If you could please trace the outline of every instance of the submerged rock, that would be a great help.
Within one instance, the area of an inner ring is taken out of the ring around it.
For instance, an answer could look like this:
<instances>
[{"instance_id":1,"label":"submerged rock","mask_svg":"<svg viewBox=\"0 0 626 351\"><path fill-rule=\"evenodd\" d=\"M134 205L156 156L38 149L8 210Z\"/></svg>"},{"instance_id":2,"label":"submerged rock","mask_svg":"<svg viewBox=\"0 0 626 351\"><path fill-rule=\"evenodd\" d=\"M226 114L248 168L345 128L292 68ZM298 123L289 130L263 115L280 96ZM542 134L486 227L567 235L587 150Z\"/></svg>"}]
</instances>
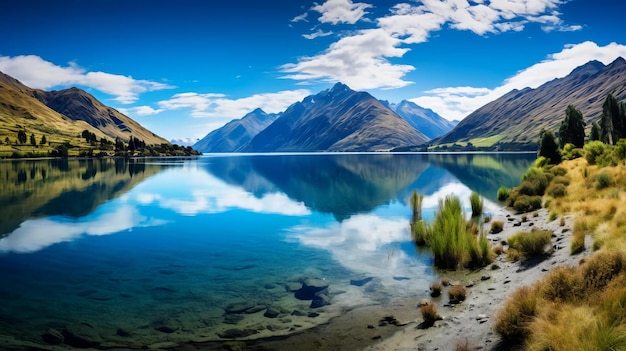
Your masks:
<instances>
[{"instance_id":1,"label":"submerged rock","mask_svg":"<svg viewBox=\"0 0 626 351\"><path fill-rule=\"evenodd\" d=\"M364 277L366 278L356 279L351 279L350 281L350 285L357 286L362 286L370 282L375 278L373 277Z\"/></svg>"},{"instance_id":2,"label":"submerged rock","mask_svg":"<svg viewBox=\"0 0 626 351\"><path fill-rule=\"evenodd\" d=\"M243 302L238 302L229 304L225 309L226 313L232 314L236 314L243 313L250 309L254 308L257 305L253 302L249 301L241 301Z\"/></svg>"},{"instance_id":3,"label":"submerged rock","mask_svg":"<svg viewBox=\"0 0 626 351\"><path fill-rule=\"evenodd\" d=\"M63 343L64 339L64 337L61 332L53 328L50 328L46 333L42 334L42 340L47 343L50 344L55 345Z\"/></svg>"},{"instance_id":4,"label":"submerged rock","mask_svg":"<svg viewBox=\"0 0 626 351\"><path fill-rule=\"evenodd\" d=\"M155 322L155 326L154 329L163 333L167 333L168 334L173 333L180 329L180 324L178 321L171 319L168 319L164 320Z\"/></svg>"},{"instance_id":5,"label":"submerged rock","mask_svg":"<svg viewBox=\"0 0 626 351\"><path fill-rule=\"evenodd\" d=\"M245 314L251 314L259 312L266 309L268 307L265 305L257 305L244 311Z\"/></svg>"},{"instance_id":6,"label":"submerged rock","mask_svg":"<svg viewBox=\"0 0 626 351\"><path fill-rule=\"evenodd\" d=\"M329 283L323 280L319 279L312 278L308 278L303 281L302 286L299 290L295 292L295 298L302 300L311 300L315 298L315 296L326 291L329 286Z\"/></svg>"},{"instance_id":7,"label":"submerged rock","mask_svg":"<svg viewBox=\"0 0 626 351\"><path fill-rule=\"evenodd\" d=\"M62 335L64 338L64 343L70 346L78 348L86 348L97 347L102 343L102 339L96 330L89 324L84 322L82 323L70 324L63 330Z\"/></svg>"},{"instance_id":8,"label":"submerged rock","mask_svg":"<svg viewBox=\"0 0 626 351\"><path fill-rule=\"evenodd\" d=\"M257 331L253 329L229 329L217 334L219 337L225 339L243 338L257 333Z\"/></svg>"},{"instance_id":9,"label":"submerged rock","mask_svg":"<svg viewBox=\"0 0 626 351\"><path fill-rule=\"evenodd\" d=\"M317 294L312 300L310 306L308 307L312 308L316 308L323 307L329 305L330 305L330 298L325 294Z\"/></svg>"},{"instance_id":10,"label":"submerged rock","mask_svg":"<svg viewBox=\"0 0 626 351\"><path fill-rule=\"evenodd\" d=\"M269 308L265 311L264 316L264 317L269 318L277 318L280 313L281 312L273 308Z\"/></svg>"},{"instance_id":11,"label":"submerged rock","mask_svg":"<svg viewBox=\"0 0 626 351\"><path fill-rule=\"evenodd\" d=\"M242 319L243 321L244 317L238 314L225 314L224 317L224 323L229 324L238 324Z\"/></svg>"}]
</instances>

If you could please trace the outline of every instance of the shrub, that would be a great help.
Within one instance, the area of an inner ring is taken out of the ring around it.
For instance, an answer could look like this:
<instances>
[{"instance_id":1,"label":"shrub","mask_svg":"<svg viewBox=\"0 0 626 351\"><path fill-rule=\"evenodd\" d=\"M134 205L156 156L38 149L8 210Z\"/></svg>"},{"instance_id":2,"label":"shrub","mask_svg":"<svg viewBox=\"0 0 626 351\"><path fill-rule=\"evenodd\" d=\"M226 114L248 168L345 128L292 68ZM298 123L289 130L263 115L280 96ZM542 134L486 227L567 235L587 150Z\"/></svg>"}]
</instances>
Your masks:
<instances>
[{"instance_id":1,"label":"shrub","mask_svg":"<svg viewBox=\"0 0 626 351\"><path fill-rule=\"evenodd\" d=\"M495 234L502 232L504 224L503 221L493 221L491 224L490 233Z\"/></svg>"},{"instance_id":2,"label":"shrub","mask_svg":"<svg viewBox=\"0 0 626 351\"><path fill-rule=\"evenodd\" d=\"M557 167L553 167L550 171L555 177L562 177L566 175L567 174L567 170L564 168L560 166L555 166Z\"/></svg>"},{"instance_id":3,"label":"shrub","mask_svg":"<svg viewBox=\"0 0 626 351\"><path fill-rule=\"evenodd\" d=\"M573 255L577 254L584 251L585 249L585 236L584 232L580 232L580 235L578 232L574 231L574 235L573 235L570 247L570 253Z\"/></svg>"},{"instance_id":4,"label":"shrub","mask_svg":"<svg viewBox=\"0 0 626 351\"><path fill-rule=\"evenodd\" d=\"M593 291L598 291L602 289L615 277L626 268L626 260L621 252L596 252L584 265L582 269L583 279L586 290Z\"/></svg>"},{"instance_id":5,"label":"shrub","mask_svg":"<svg viewBox=\"0 0 626 351\"><path fill-rule=\"evenodd\" d=\"M524 341L530 334L529 326L536 315L537 311L537 296L531 288L527 287L522 287L516 291L506 303L503 309L498 315L494 325L494 329L502 338L505 342L520 343Z\"/></svg>"},{"instance_id":6,"label":"shrub","mask_svg":"<svg viewBox=\"0 0 626 351\"><path fill-rule=\"evenodd\" d=\"M545 254L545 249L551 242L552 232L547 230L541 230L533 228L529 233L519 232L508 238L509 247L519 252L523 257L530 257L541 256Z\"/></svg>"},{"instance_id":7,"label":"shrub","mask_svg":"<svg viewBox=\"0 0 626 351\"><path fill-rule=\"evenodd\" d=\"M613 180L611 174L610 174L606 172L601 172L603 173L597 174L595 179L596 181L596 189L599 190L606 188L613 184Z\"/></svg>"},{"instance_id":8,"label":"shrub","mask_svg":"<svg viewBox=\"0 0 626 351\"><path fill-rule=\"evenodd\" d=\"M474 191L474 192L471 193L470 198L470 202L472 211L472 215L471 215L473 218L482 216L483 210L483 200L478 193Z\"/></svg>"},{"instance_id":9,"label":"shrub","mask_svg":"<svg viewBox=\"0 0 626 351\"><path fill-rule=\"evenodd\" d=\"M438 314L437 308L435 304L431 303L425 305L420 307L420 311L424 320L424 324L427 326L430 326L434 324L434 322L440 319L440 317Z\"/></svg>"},{"instance_id":10,"label":"shrub","mask_svg":"<svg viewBox=\"0 0 626 351\"><path fill-rule=\"evenodd\" d=\"M494 245L493 250L494 254L498 256L504 253L504 248L502 244L499 244L495 246Z\"/></svg>"},{"instance_id":11,"label":"shrub","mask_svg":"<svg viewBox=\"0 0 626 351\"><path fill-rule=\"evenodd\" d=\"M554 177L551 182L553 184L561 184L567 186L571 183L570 182L568 178L564 176L558 175Z\"/></svg>"},{"instance_id":12,"label":"shrub","mask_svg":"<svg viewBox=\"0 0 626 351\"><path fill-rule=\"evenodd\" d=\"M431 297L437 297L441 295L442 288L442 284L439 282L435 282L430 285L430 293Z\"/></svg>"},{"instance_id":13,"label":"shrub","mask_svg":"<svg viewBox=\"0 0 626 351\"><path fill-rule=\"evenodd\" d=\"M529 212L541 208L541 196L537 196L519 195L512 206L517 212L522 213Z\"/></svg>"},{"instance_id":14,"label":"shrub","mask_svg":"<svg viewBox=\"0 0 626 351\"><path fill-rule=\"evenodd\" d=\"M497 197L498 201L503 201L507 200L510 194L510 189L506 187L502 186L501 185L497 192Z\"/></svg>"},{"instance_id":15,"label":"shrub","mask_svg":"<svg viewBox=\"0 0 626 351\"><path fill-rule=\"evenodd\" d=\"M540 290L543 297L548 300L554 302L571 302L577 300L582 297L581 292L582 280L576 268L572 267L557 267L546 276L540 284Z\"/></svg>"},{"instance_id":16,"label":"shrub","mask_svg":"<svg viewBox=\"0 0 626 351\"><path fill-rule=\"evenodd\" d=\"M565 196L567 193L566 186L562 184L558 183L550 186L548 193L551 197L557 198Z\"/></svg>"},{"instance_id":17,"label":"shrub","mask_svg":"<svg viewBox=\"0 0 626 351\"><path fill-rule=\"evenodd\" d=\"M527 222L528 218L526 214L525 214L521 216L521 221L523 222Z\"/></svg>"},{"instance_id":18,"label":"shrub","mask_svg":"<svg viewBox=\"0 0 626 351\"><path fill-rule=\"evenodd\" d=\"M461 285L454 285L449 288L448 291L449 302L453 304L459 303L465 300L467 292L465 287Z\"/></svg>"},{"instance_id":19,"label":"shrub","mask_svg":"<svg viewBox=\"0 0 626 351\"><path fill-rule=\"evenodd\" d=\"M605 144L599 141L589 141L584 147L585 157L588 163L588 164L592 165L596 164L597 158L603 154L605 150Z\"/></svg>"}]
</instances>

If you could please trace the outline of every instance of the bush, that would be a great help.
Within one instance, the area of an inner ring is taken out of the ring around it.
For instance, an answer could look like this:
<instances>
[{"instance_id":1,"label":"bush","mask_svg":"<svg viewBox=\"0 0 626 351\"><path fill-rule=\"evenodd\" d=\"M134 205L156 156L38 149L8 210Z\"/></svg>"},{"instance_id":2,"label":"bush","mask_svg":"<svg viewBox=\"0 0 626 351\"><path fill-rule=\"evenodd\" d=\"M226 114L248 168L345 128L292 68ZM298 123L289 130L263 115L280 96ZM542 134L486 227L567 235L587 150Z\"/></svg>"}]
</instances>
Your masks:
<instances>
[{"instance_id":1,"label":"bush","mask_svg":"<svg viewBox=\"0 0 626 351\"><path fill-rule=\"evenodd\" d=\"M498 189L497 193L497 197L498 201L506 201L510 194L510 189L506 187L502 186Z\"/></svg>"},{"instance_id":2,"label":"bush","mask_svg":"<svg viewBox=\"0 0 626 351\"><path fill-rule=\"evenodd\" d=\"M516 211L520 213L524 213L532 211L541 208L541 196L537 196L519 195L512 206Z\"/></svg>"},{"instance_id":3,"label":"bush","mask_svg":"<svg viewBox=\"0 0 626 351\"><path fill-rule=\"evenodd\" d=\"M576 268L572 267L557 267L548 274L540 284L540 289L543 297L548 300L554 302L570 302L575 301L581 298L582 290L581 291L582 280Z\"/></svg>"},{"instance_id":4,"label":"bush","mask_svg":"<svg viewBox=\"0 0 626 351\"><path fill-rule=\"evenodd\" d=\"M556 176L552 179L551 183L554 184L561 184L567 186L571 183L570 182L568 178L564 176Z\"/></svg>"},{"instance_id":5,"label":"bush","mask_svg":"<svg viewBox=\"0 0 626 351\"><path fill-rule=\"evenodd\" d=\"M502 338L505 342L516 343L522 343L530 334L529 326L537 313L537 296L531 288L527 287L522 287L513 294L506 303L503 309L499 314L494 325L494 329Z\"/></svg>"},{"instance_id":6,"label":"bush","mask_svg":"<svg viewBox=\"0 0 626 351\"><path fill-rule=\"evenodd\" d=\"M441 295L442 288L442 284L439 282L435 282L430 285L430 293L431 297L437 297Z\"/></svg>"},{"instance_id":7,"label":"bush","mask_svg":"<svg viewBox=\"0 0 626 351\"><path fill-rule=\"evenodd\" d=\"M541 230L532 228L531 232L526 233L524 232L519 232L509 237L507 241L509 245L509 247L519 252L523 257L535 257L544 255L546 247L551 243L552 232L547 230Z\"/></svg>"},{"instance_id":8,"label":"bush","mask_svg":"<svg viewBox=\"0 0 626 351\"><path fill-rule=\"evenodd\" d=\"M470 201L472 212L472 218L479 217L482 215L483 211L483 200L478 193L474 191L474 192L471 193L470 197Z\"/></svg>"},{"instance_id":9,"label":"bush","mask_svg":"<svg viewBox=\"0 0 626 351\"><path fill-rule=\"evenodd\" d=\"M567 193L566 186L562 184L558 183L550 186L548 193L551 197L557 198L565 196Z\"/></svg>"},{"instance_id":10,"label":"bush","mask_svg":"<svg viewBox=\"0 0 626 351\"><path fill-rule=\"evenodd\" d=\"M503 221L493 221L491 224L490 233L495 234L502 232L504 224Z\"/></svg>"},{"instance_id":11,"label":"bush","mask_svg":"<svg viewBox=\"0 0 626 351\"><path fill-rule=\"evenodd\" d=\"M439 320L441 318L438 314L437 308L434 303L430 303L420 307L420 311L424 320L424 324L427 326L431 326L433 325L435 321Z\"/></svg>"},{"instance_id":12,"label":"bush","mask_svg":"<svg viewBox=\"0 0 626 351\"><path fill-rule=\"evenodd\" d=\"M592 165L596 164L597 158L603 154L605 150L606 145L599 141L589 141L584 147L585 157L588 163L588 164Z\"/></svg>"},{"instance_id":13,"label":"bush","mask_svg":"<svg viewBox=\"0 0 626 351\"><path fill-rule=\"evenodd\" d=\"M454 285L449 288L448 291L449 302L453 304L456 304L461 302L465 300L467 292L465 287L461 285Z\"/></svg>"},{"instance_id":14,"label":"bush","mask_svg":"<svg viewBox=\"0 0 626 351\"><path fill-rule=\"evenodd\" d=\"M560 166L554 166L550 171L555 177L560 176L564 176L567 174L567 170L564 168Z\"/></svg>"},{"instance_id":15,"label":"bush","mask_svg":"<svg viewBox=\"0 0 626 351\"><path fill-rule=\"evenodd\" d=\"M597 291L601 290L614 278L624 270L626 270L626 259L621 252L598 252L585 263L582 270L584 285L586 290Z\"/></svg>"},{"instance_id":16,"label":"bush","mask_svg":"<svg viewBox=\"0 0 626 351\"><path fill-rule=\"evenodd\" d=\"M611 174L610 174L606 172L601 172L603 173L597 174L595 179L596 181L596 189L599 190L606 188L613 184L613 180Z\"/></svg>"}]
</instances>

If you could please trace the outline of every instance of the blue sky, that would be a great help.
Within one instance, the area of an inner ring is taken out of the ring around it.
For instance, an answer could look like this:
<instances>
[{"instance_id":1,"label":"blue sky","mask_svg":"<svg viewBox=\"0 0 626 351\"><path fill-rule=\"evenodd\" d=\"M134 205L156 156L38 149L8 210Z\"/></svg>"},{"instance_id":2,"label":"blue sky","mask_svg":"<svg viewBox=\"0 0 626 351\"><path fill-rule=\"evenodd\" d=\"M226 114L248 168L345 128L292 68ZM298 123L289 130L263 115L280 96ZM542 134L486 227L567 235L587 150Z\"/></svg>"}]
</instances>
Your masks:
<instances>
[{"instance_id":1,"label":"blue sky","mask_svg":"<svg viewBox=\"0 0 626 351\"><path fill-rule=\"evenodd\" d=\"M477 108L515 88L536 87L549 80L567 75L572 69L592 59L608 64L620 55L626 57L626 32L623 25L626 3L615 0L428 0L421 1L361 0L282 0L174 1L152 0L19 0L0 4L0 70L35 88L55 90L76 86L85 89L106 104L125 113L156 133L170 140L193 140L258 107L270 112L280 112L291 104L341 81L354 89L367 91L376 97L394 102L407 99L434 110L447 119L461 119Z\"/></svg>"}]
</instances>

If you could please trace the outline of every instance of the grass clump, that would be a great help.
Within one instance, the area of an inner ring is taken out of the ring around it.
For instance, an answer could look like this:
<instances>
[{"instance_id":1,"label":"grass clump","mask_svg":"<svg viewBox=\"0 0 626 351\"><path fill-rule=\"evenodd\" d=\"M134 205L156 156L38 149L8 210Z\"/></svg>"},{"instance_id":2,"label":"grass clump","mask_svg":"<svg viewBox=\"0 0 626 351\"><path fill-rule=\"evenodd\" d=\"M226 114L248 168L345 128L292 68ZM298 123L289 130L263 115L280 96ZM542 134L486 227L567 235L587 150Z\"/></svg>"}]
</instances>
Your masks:
<instances>
[{"instance_id":1,"label":"grass clump","mask_svg":"<svg viewBox=\"0 0 626 351\"><path fill-rule=\"evenodd\" d=\"M558 183L557 184L553 184L549 187L548 192L549 195L555 198L558 198L563 197L567 194L567 190L565 185Z\"/></svg>"},{"instance_id":2,"label":"grass clump","mask_svg":"<svg viewBox=\"0 0 626 351\"><path fill-rule=\"evenodd\" d=\"M570 252L573 255L577 254L585 250L585 241L587 226L587 222L583 220L577 219L574 224L573 229L573 233L571 241Z\"/></svg>"},{"instance_id":3,"label":"grass clump","mask_svg":"<svg viewBox=\"0 0 626 351\"><path fill-rule=\"evenodd\" d=\"M487 239L484 235L477 235L479 230L475 223L466 220L460 201L455 195L448 195L444 199L440 199L438 208L433 221L429 225L421 219L411 222L411 230L413 239L417 245L426 245L430 247L433 253L435 266L448 269L455 269L461 266L468 267L481 267L490 263L493 258Z\"/></svg>"},{"instance_id":4,"label":"grass clump","mask_svg":"<svg viewBox=\"0 0 626 351\"><path fill-rule=\"evenodd\" d=\"M441 294L443 286L440 282L435 282L430 285L430 296L433 297L439 297Z\"/></svg>"},{"instance_id":5,"label":"grass clump","mask_svg":"<svg viewBox=\"0 0 626 351\"><path fill-rule=\"evenodd\" d=\"M595 187L597 190L601 190L606 188L612 185L613 184L613 180L611 174L607 172L602 172L597 175L595 179L596 183Z\"/></svg>"},{"instance_id":6,"label":"grass clump","mask_svg":"<svg viewBox=\"0 0 626 351\"><path fill-rule=\"evenodd\" d=\"M524 213L533 211L541 208L541 204L542 200L541 196L535 195L536 196L520 195L515 200L513 204L513 208L519 213Z\"/></svg>"},{"instance_id":7,"label":"grass clump","mask_svg":"<svg viewBox=\"0 0 626 351\"><path fill-rule=\"evenodd\" d=\"M509 197L510 193L510 189L506 187L502 186L500 186L497 191L497 197L498 201L506 201Z\"/></svg>"},{"instance_id":8,"label":"grass clump","mask_svg":"<svg viewBox=\"0 0 626 351\"><path fill-rule=\"evenodd\" d=\"M512 343L521 343L531 334L530 325L537 313L537 297L532 288L526 287L522 287L513 294L506 303L503 309L499 314L494 325L494 330L502 337L505 342Z\"/></svg>"},{"instance_id":9,"label":"grass clump","mask_svg":"<svg viewBox=\"0 0 626 351\"><path fill-rule=\"evenodd\" d=\"M504 222L502 221L494 221L491 223L490 232L490 233L495 234L502 232L504 226Z\"/></svg>"},{"instance_id":10,"label":"grass clump","mask_svg":"<svg viewBox=\"0 0 626 351\"><path fill-rule=\"evenodd\" d=\"M536 257L545 255L547 245L548 247L551 241L552 232L547 230L542 230L533 228L530 232L519 232L511 236L508 240L509 248L519 252L522 257Z\"/></svg>"},{"instance_id":11,"label":"grass clump","mask_svg":"<svg viewBox=\"0 0 626 351\"><path fill-rule=\"evenodd\" d=\"M549 301L556 302L568 302L575 301L581 297L581 292L582 278L575 267L557 267L540 283L539 287L542 297Z\"/></svg>"},{"instance_id":12,"label":"grass clump","mask_svg":"<svg viewBox=\"0 0 626 351\"><path fill-rule=\"evenodd\" d=\"M472 218L476 218L481 216L483 212L483 204L484 206L483 200L478 193L474 191L474 192L471 193L470 197L470 201L472 212Z\"/></svg>"},{"instance_id":13,"label":"grass clump","mask_svg":"<svg viewBox=\"0 0 626 351\"><path fill-rule=\"evenodd\" d=\"M432 326L437 320L441 319L441 318L438 313L436 305L432 303L430 303L420 307L420 312L421 312L425 327L426 326Z\"/></svg>"},{"instance_id":14,"label":"grass clump","mask_svg":"<svg viewBox=\"0 0 626 351\"><path fill-rule=\"evenodd\" d=\"M461 302L465 300L466 298L467 291L465 287L461 285L453 285L455 286L451 286L448 290L448 294L449 302L453 304L456 304Z\"/></svg>"}]
</instances>

